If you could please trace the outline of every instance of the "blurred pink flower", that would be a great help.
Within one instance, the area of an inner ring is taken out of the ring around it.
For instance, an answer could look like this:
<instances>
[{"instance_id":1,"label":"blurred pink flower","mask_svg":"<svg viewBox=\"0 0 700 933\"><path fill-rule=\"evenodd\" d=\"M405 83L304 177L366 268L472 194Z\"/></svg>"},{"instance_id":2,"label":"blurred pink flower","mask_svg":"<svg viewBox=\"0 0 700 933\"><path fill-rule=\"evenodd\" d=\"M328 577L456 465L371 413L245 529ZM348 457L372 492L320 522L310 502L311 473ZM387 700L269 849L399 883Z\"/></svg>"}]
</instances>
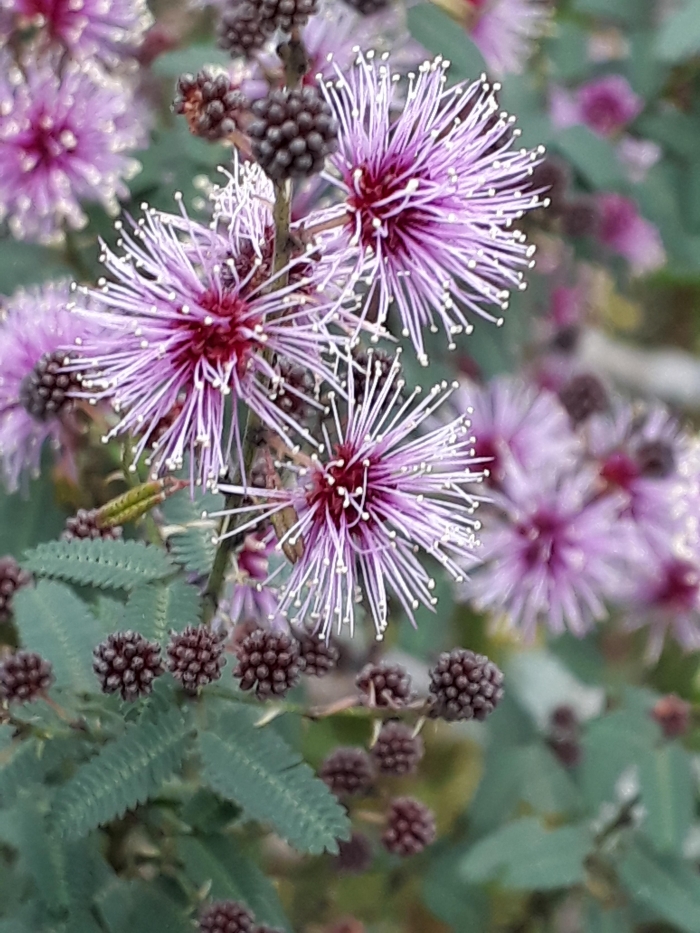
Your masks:
<instances>
[{"instance_id":1,"label":"blurred pink flower","mask_svg":"<svg viewBox=\"0 0 700 933\"><path fill-rule=\"evenodd\" d=\"M605 193L597 196L597 201L601 216L598 239L614 252L624 257L630 263L632 274L641 275L657 270L665 264L666 256L659 232L656 226L641 216L634 201L616 193Z\"/></svg>"}]
</instances>

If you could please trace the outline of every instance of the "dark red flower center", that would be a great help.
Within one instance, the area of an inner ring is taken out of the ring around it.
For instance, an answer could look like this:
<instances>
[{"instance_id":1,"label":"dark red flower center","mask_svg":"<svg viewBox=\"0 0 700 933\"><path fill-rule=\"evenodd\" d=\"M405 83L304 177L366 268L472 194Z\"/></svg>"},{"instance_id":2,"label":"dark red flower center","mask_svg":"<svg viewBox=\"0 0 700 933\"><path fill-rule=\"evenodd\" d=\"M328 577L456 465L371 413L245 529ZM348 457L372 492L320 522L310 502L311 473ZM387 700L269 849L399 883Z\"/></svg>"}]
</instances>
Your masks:
<instances>
[{"instance_id":1,"label":"dark red flower center","mask_svg":"<svg viewBox=\"0 0 700 933\"><path fill-rule=\"evenodd\" d=\"M77 23L83 15L82 4L71 3L71 0L20 0L18 7L18 12L29 19L40 20L46 27L54 38L65 39L76 32Z\"/></svg>"},{"instance_id":2,"label":"dark red flower center","mask_svg":"<svg viewBox=\"0 0 700 933\"><path fill-rule=\"evenodd\" d=\"M364 512L371 497L369 475L372 469L372 464L367 465L362 459L353 459L354 452L348 444L340 444L335 446L333 460L325 470L314 470L311 487L307 493L307 501L310 507L315 506L331 518L335 525L339 526L342 515L352 524L358 517L358 508Z\"/></svg>"},{"instance_id":3,"label":"dark red flower center","mask_svg":"<svg viewBox=\"0 0 700 933\"><path fill-rule=\"evenodd\" d=\"M604 462L600 471L600 475L607 484L629 491L630 486L639 476L639 470L638 466L630 456L620 450L610 455Z\"/></svg>"},{"instance_id":4,"label":"dark red flower center","mask_svg":"<svg viewBox=\"0 0 700 933\"><path fill-rule=\"evenodd\" d=\"M562 519L545 509L541 509L536 512L527 523L522 523L516 527L517 533L527 541L522 555L528 570L543 564L550 566L557 562L561 541Z\"/></svg>"},{"instance_id":5,"label":"dark red flower center","mask_svg":"<svg viewBox=\"0 0 700 933\"><path fill-rule=\"evenodd\" d=\"M376 249L379 240L383 249L395 255L408 250L410 243L420 232L422 212L414 206L410 206L411 192L406 188L410 182L401 166L390 168L382 167L380 172L363 165L351 178L346 179L350 192L347 201L350 212L349 224L355 233L359 217L360 241L363 247Z\"/></svg>"},{"instance_id":6,"label":"dark red flower center","mask_svg":"<svg viewBox=\"0 0 700 933\"><path fill-rule=\"evenodd\" d=\"M187 332L188 340L181 351L193 365L204 358L213 365L229 363L233 363L241 375L256 346L253 334L255 326L261 322L250 315L248 305L236 292L225 292L219 294L209 289L199 300L199 306L212 313L208 318L194 317L184 317L179 324L179 329Z\"/></svg>"},{"instance_id":7,"label":"dark red flower center","mask_svg":"<svg viewBox=\"0 0 700 933\"><path fill-rule=\"evenodd\" d=\"M503 477L503 471L497 438L483 435L476 439L474 446L475 457L487 459L489 461L483 464L483 468L489 471L489 475L485 481L488 485L499 485Z\"/></svg>"},{"instance_id":8,"label":"dark red flower center","mask_svg":"<svg viewBox=\"0 0 700 933\"><path fill-rule=\"evenodd\" d=\"M653 603L675 611L689 611L696 606L700 581L697 569L690 563L680 560L674 560L664 567L664 577L653 598Z\"/></svg>"},{"instance_id":9,"label":"dark red flower center","mask_svg":"<svg viewBox=\"0 0 700 933\"><path fill-rule=\"evenodd\" d=\"M56 123L53 117L43 111L34 114L31 121L31 125L18 137L18 141L26 154L32 161L32 168L43 165L50 165L59 162L66 153L70 154L77 148L78 140L72 129L66 123Z\"/></svg>"}]
</instances>

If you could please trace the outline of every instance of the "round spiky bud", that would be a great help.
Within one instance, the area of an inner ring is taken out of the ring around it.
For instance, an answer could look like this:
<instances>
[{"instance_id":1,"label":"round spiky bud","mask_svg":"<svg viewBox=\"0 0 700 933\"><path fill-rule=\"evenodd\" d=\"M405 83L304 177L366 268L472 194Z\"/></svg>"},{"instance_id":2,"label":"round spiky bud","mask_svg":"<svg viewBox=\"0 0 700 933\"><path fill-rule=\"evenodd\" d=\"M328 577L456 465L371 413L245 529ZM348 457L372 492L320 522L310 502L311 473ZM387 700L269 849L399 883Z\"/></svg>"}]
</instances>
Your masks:
<instances>
[{"instance_id":1,"label":"round spiky bud","mask_svg":"<svg viewBox=\"0 0 700 933\"><path fill-rule=\"evenodd\" d=\"M586 421L592 415L606 410L608 406L608 398L606 390L598 377L592 374L584 373L574 376L559 392L559 399L574 425L579 425Z\"/></svg>"},{"instance_id":2,"label":"round spiky bud","mask_svg":"<svg viewBox=\"0 0 700 933\"><path fill-rule=\"evenodd\" d=\"M66 353L61 351L43 355L32 371L24 377L20 386L19 399L22 406L32 417L42 422L64 415L74 407L74 400L67 395L70 391L80 387L80 379L77 373L64 373L60 371L66 363Z\"/></svg>"},{"instance_id":3,"label":"round spiky bud","mask_svg":"<svg viewBox=\"0 0 700 933\"><path fill-rule=\"evenodd\" d=\"M308 400L314 393L314 384L313 379L308 371L282 360L278 365L278 369L281 380L280 384L272 400L277 408L301 422L305 422L314 410Z\"/></svg>"},{"instance_id":4,"label":"round spiky bud","mask_svg":"<svg viewBox=\"0 0 700 933\"><path fill-rule=\"evenodd\" d=\"M225 632L214 632L205 625L189 626L180 633L172 632L167 649L168 661L168 669L188 692L195 693L198 689L220 678L222 669L227 660L223 657Z\"/></svg>"},{"instance_id":5,"label":"round spiky bud","mask_svg":"<svg viewBox=\"0 0 700 933\"><path fill-rule=\"evenodd\" d=\"M90 510L79 509L75 515L67 519L61 537L65 541L89 539L119 540L124 532L121 526L101 527L98 523L99 510L95 509Z\"/></svg>"},{"instance_id":6,"label":"round spiky bud","mask_svg":"<svg viewBox=\"0 0 700 933\"><path fill-rule=\"evenodd\" d=\"M371 759L363 749L352 747L341 747L332 752L325 760L320 768L319 775L337 797L365 794L372 786L374 779L374 771Z\"/></svg>"},{"instance_id":7,"label":"round spiky bud","mask_svg":"<svg viewBox=\"0 0 700 933\"><path fill-rule=\"evenodd\" d=\"M31 576L23 570L12 556L6 555L0 559L0 622L8 620L10 614L12 599L16 591L31 582Z\"/></svg>"},{"instance_id":8,"label":"round spiky bud","mask_svg":"<svg viewBox=\"0 0 700 933\"><path fill-rule=\"evenodd\" d=\"M338 840L338 853L334 860L334 865L339 872L350 874L361 874L368 870L372 862L373 854L371 841L366 835L354 831L348 841Z\"/></svg>"},{"instance_id":9,"label":"round spiky bud","mask_svg":"<svg viewBox=\"0 0 700 933\"><path fill-rule=\"evenodd\" d=\"M251 57L254 52L262 48L273 31L268 23L263 23L260 19L256 6L249 2L243 2L224 10L217 26L218 46L234 57Z\"/></svg>"},{"instance_id":10,"label":"round spiky bud","mask_svg":"<svg viewBox=\"0 0 700 933\"><path fill-rule=\"evenodd\" d=\"M249 101L243 92L235 86L230 76L225 73L215 73L210 69L204 68L195 75L189 74L180 75L176 88L176 95L173 105L175 112L184 115L193 134L211 141L222 139L228 136L240 127L240 119L249 110Z\"/></svg>"},{"instance_id":11,"label":"round spiky bud","mask_svg":"<svg viewBox=\"0 0 700 933\"><path fill-rule=\"evenodd\" d=\"M151 693L154 679L164 672L160 646L155 642L150 642L139 634L132 631L113 633L93 650L93 668L99 679L104 693L119 693L123 700L131 701Z\"/></svg>"},{"instance_id":12,"label":"round spiky bud","mask_svg":"<svg viewBox=\"0 0 700 933\"><path fill-rule=\"evenodd\" d=\"M586 197L582 197L569 202L562 208L562 225L565 235L576 238L593 236L598 232L600 225L600 212L594 200Z\"/></svg>"},{"instance_id":13,"label":"round spiky bud","mask_svg":"<svg viewBox=\"0 0 700 933\"><path fill-rule=\"evenodd\" d=\"M345 0L346 3L362 15L371 15L386 9L390 4L392 0Z\"/></svg>"},{"instance_id":14,"label":"round spiky bud","mask_svg":"<svg viewBox=\"0 0 700 933\"><path fill-rule=\"evenodd\" d=\"M240 687L244 690L254 689L259 699L282 696L299 681L300 673L299 650L298 642L288 634L258 629L246 637L235 651L239 662L232 676L240 681Z\"/></svg>"},{"instance_id":15,"label":"round spiky bud","mask_svg":"<svg viewBox=\"0 0 700 933\"><path fill-rule=\"evenodd\" d=\"M272 90L266 97L256 100L251 107L255 118L248 128L248 132L252 139L252 154L272 180L307 177L322 170L326 157L336 151L338 129L331 108L314 85L291 89L284 88Z\"/></svg>"},{"instance_id":16,"label":"round spiky bud","mask_svg":"<svg viewBox=\"0 0 700 933\"><path fill-rule=\"evenodd\" d=\"M399 708L405 706L413 697L410 677L402 666L385 662L371 663L365 666L356 678L356 685L360 692L363 704L380 707Z\"/></svg>"},{"instance_id":17,"label":"round spiky bud","mask_svg":"<svg viewBox=\"0 0 700 933\"><path fill-rule=\"evenodd\" d=\"M382 836L382 844L389 852L402 856L408 856L416 854L434 841L436 834L434 815L430 809L414 797L396 798L391 802L386 821L386 828Z\"/></svg>"},{"instance_id":18,"label":"round spiky bud","mask_svg":"<svg viewBox=\"0 0 700 933\"><path fill-rule=\"evenodd\" d=\"M429 690L432 695L431 715L451 721L477 719L482 720L492 712L503 695L503 675L499 668L484 655L477 654L468 649L457 648L441 654L435 667L431 669Z\"/></svg>"},{"instance_id":19,"label":"round spiky bud","mask_svg":"<svg viewBox=\"0 0 700 933\"><path fill-rule=\"evenodd\" d=\"M382 728L372 749L372 756L379 771L383 774L399 776L414 773L424 753L424 746L421 737L413 734L413 730L408 726L400 722L394 721L388 721Z\"/></svg>"},{"instance_id":20,"label":"round spiky bud","mask_svg":"<svg viewBox=\"0 0 700 933\"><path fill-rule=\"evenodd\" d=\"M34 652L19 651L3 660L0 664L0 698L10 703L15 702L22 703L31 702L39 698L49 687L52 681L52 665Z\"/></svg>"},{"instance_id":21,"label":"round spiky bud","mask_svg":"<svg viewBox=\"0 0 700 933\"><path fill-rule=\"evenodd\" d=\"M645 477L655 479L664 479L670 476L676 469L676 459L673 447L669 444L660 440L646 441L637 448L636 459L639 466L640 474Z\"/></svg>"},{"instance_id":22,"label":"round spiky bud","mask_svg":"<svg viewBox=\"0 0 700 933\"><path fill-rule=\"evenodd\" d=\"M254 927L254 917L243 904L232 900L214 901L200 913L199 926L200 933L253 933Z\"/></svg>"},{"instance_id":23,"label":"round spiky bud","mask_svg":"<svg viewBox=\"0 0 700 933\"><path fill-rule=\"evenodd\" d=\"M302 673L307 676L323 677L336 667L340 654L337 646L321 638L305 633L300 633L298 637L300 652L300 660Z\"/></svg>"},{"instance_id":24,"label":"round spiky bud","mask_svg":"<svg viewBox=\"0 0 700 933\"><path fill-rule=\"evenodd\" d=\"M269 30L269 35L277 29L288 33L295 27L303 27L308 22L309 16L314 15L318 12L318 0L248 0L257 9L258 17L264 28Z\"/></svg>"}]
</instances>

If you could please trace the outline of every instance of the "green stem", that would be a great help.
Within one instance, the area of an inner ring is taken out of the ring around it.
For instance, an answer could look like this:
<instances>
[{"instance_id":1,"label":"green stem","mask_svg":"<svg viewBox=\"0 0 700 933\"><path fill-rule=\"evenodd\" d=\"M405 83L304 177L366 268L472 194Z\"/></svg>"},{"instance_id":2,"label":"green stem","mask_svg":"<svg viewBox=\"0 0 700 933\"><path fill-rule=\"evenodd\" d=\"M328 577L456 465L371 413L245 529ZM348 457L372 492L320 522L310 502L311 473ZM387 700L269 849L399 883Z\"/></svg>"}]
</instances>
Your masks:
<instances>
[{"instance_id":1,"label":"green stem","mask_svg":"<svg viewBox=\"0 0 700 933\"><path fill-rule=\"evenodd\" d=\"M231 553L238 542L238 535L228 533L235 530L235 518L231 529L231 516L224 516L219 527L217 550L204 593L203 621L207 626L215 615L224 585ZM275 242L273 260L273 273L279 273L289 262L291 250L290 231L292 190L290 181L275 182L275 201L273 209L273 217L275 228ZM262 424L258 415L249 409L242 441L242 460L246 481L249 478L257 445L256 441ZM232 493L225 496L224 510L232 510L240 504L241 496ZM275 278L270 288L271 293L286 286L288 275L284 273ZM233 485L238 485L242 480L239 464L233 478ZM266 358L271 361L266 352Z\"/></svg>"}]
</instances>

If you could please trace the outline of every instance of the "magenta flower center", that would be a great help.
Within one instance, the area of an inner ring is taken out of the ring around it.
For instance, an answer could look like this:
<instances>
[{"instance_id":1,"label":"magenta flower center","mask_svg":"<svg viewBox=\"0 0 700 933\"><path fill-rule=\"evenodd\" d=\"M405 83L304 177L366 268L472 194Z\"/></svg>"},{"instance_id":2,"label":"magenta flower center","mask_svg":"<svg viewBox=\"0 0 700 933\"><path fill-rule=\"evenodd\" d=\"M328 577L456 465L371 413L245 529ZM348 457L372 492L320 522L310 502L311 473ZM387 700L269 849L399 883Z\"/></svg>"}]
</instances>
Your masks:
<instances>
[{"instance_id":1,"label":"magenta flower center","mask_svg":"<svg viewBox=\"0 0 700 933\"><path fill-rule=\"evenodd\" d=\"M76 149L78 141L72 130L64 123L57 125L52 118L43 112L35 115L31 125L18 139L18 143L24 151L27 161L26 170L30 171L40 166L48 167L55 163L59 163L64 155L72 152Z\"/></svg>"},{"instance_id":2,"label":"magenta flower center","mask_svg":"<svg viewBox=\"0 0 700 933\"><path fill-rule=\"evenodd\" d=\"M199 306L212 313L203 320L195 318L187 318L179 322L179 327L186 330L188 338L181 353L194 365L203 358L213 365L234 362L240 375L243 371L254 348L253 329L259 321L251 318L247 303L237 294L225 292L221 295L209 289L199 300Z\"/></svg>"},{"instance_id":3,"label":"magenta flower center","mask_svg":"<svg viewBox=\"0 0 700 933\"><path fill-rule=\"evenodd\" d=\"M677 559L664 567L665 575L652 600L656 604L675 611L688 611L693 609L696 605L700 581L696 569L689 563Z\"/></svg>"},{"instance_id":4,"label":"magenta flower center","mask_svg":"<svg viewBox=\"0 0 700 933\"><path fill-rule=\"evenodd\" d=\"M601 89L584 100L582 108L585 123L603 134L612 133L626 122L627 114L617 96L610 91Z\"/></svg>"},{"instance_id":5,"label":"magenta flower center","mask_svg":"<svg viewBox=\"0 0 700 933\"><path fill-rule=\"evenodd\" d=\"M70 31L76 20L82 13L82 4L77 5L69 0L22 0L19 11L28 18L34 19L40 17L46 24L52 36L60 38Z\"/></svg>"},{"instance_id":6,"label":"magenta flower center","mask_svg":"<svg viewBox=\"0 0 700 933\"><path fill-rule=\"evenodd\" d=\"M600 474L604 481L610 485L629 491L630 485L639 477L639 469L636 463L626 454L622 452L615 452L609 456L603 464L601 469Z\"/></svg>"},{"instance_id":7,"label":"magenta flower center","mask_svg":"<svg viewBox=\"0 0 700 933\"><path fill-rule=\"evenodd\" d=\"M359 230L360 241L363 247L376 249L378 238L382 241L383 248L396 255L407 248L407 235L415 235L416 227L420 221L419 211L408 204L411 194L404 170L398 166L390 167L383 166L378 170L363 166L354 171L352 178L348 183L350 190L347 203L351 213L349 223L355 231Z\"/></svg>"},{"instance_id":8,"label":"magenta flower center","mask_svg":"<svg viewBox=\"0 0 700 933\"><path fill-rule=\"evenodd\" d=\"M525 541L522 557L528 569L544 565L552 566L558 563L561 540L562 522L559 517L543 509L536 512L527 523L522 523L516 526L516 531Z\"/></svg>"},{"instance_id":9,"label":"magenta flower center","mask_svg":"<svg viewBox=\"0 0 700 933\"><path fill-rule=\"evenodd\" d=\"M485 481L490 485L495 485L499 484L502 478L502 467L498 444L496 438L483 435L478 437L474 445L475 458L483 458L489 461L483 465L489 471L489 475Z\"/></svg>"},{"instance_id":10,"label":"magenta flower center","mask_svg":"<svg viewBox=\"0 0 700 933\"><path fill-rule=\"evenodd\" d=\"M357 519L360 511L364 511L371 497L370 484L367 478L372 465L360 459L352 459L355 453L349 444L337 444L334 450L335 458L323 471L319 470L314 473L311 487L306 494L309 507L315 506L327 515L337 527L341 524L341 519L344 515L347 522L352 525Z\"/></svg>"}]
</instances>

